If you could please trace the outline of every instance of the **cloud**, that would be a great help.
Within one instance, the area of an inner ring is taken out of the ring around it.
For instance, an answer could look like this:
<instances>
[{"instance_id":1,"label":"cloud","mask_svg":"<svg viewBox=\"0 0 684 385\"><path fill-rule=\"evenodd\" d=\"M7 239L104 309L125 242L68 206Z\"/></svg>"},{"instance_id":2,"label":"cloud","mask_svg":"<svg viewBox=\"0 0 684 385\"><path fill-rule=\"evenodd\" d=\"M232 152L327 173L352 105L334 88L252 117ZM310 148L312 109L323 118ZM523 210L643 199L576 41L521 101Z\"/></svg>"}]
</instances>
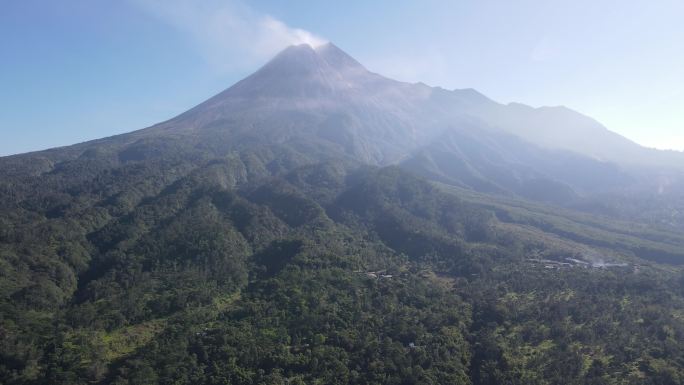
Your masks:
<instances>
[{"instance_id":1,"label":"cloud","mask_svg":"<svg viewBox=\"0 0 684 385\"><path fill-rule=\"evenodd\" d=\"M289 45L306 43L315 46L323 44L325 40L306 30L291 27L271 16L258 13L242 2L237 0L129 0L136 6L155 17L188 34L210 65L219 70L233 70L237 68L249 68L271 57Z\"/></svg>"}]
</instances>

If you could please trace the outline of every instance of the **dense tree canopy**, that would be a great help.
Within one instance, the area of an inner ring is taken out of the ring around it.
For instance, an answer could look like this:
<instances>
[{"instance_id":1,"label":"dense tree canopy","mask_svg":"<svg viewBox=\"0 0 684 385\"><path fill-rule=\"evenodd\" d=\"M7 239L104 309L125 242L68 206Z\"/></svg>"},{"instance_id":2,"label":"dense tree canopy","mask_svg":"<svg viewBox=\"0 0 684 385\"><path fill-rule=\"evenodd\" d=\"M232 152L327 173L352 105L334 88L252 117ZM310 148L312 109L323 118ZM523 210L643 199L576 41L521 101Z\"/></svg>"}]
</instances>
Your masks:
<instances>
[{"instance_id":1,"label":"dense tree canopy","mask_svg":"<svg viewBox=\"0 0 684 385\"><path fill-rule=\"evenodd\" d=\"M123 152L88 153L14 166L4 159L0 219L0 383L9 384L564 384L675 384L684 382L684 277L675 266L659 265L641 258L681 262L681 240L671 232L635 227L598 217L555 212L546 206L507 200L432 184L397 167L373 168L343 158L321 161L287 146L228 152L200 152L175 142L146 144ZM565 264L568 258L590 261L597 254L616 265L604 269Z\"/></svg>"}]
</instances>

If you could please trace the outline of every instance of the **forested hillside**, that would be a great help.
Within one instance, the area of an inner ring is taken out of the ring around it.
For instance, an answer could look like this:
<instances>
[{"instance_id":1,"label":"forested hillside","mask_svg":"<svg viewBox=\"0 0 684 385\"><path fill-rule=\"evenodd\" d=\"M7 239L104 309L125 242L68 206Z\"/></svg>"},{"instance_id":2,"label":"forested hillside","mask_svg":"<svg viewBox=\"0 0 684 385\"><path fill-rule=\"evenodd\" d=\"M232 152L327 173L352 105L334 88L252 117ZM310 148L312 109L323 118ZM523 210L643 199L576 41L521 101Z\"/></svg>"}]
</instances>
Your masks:
<instances>
[{"instance_id":1,"label":"forested hillside","mask_svg":"<svg viewBox=\"0 0 684 385\"><path fill-rule=\"evenodd\" d=\"M14 384L684 384L684 238L676 211L681 208L675 184L647 209L618 210L643 198L638 172L572 153L540 148L500 131L463 125L438 131L442 117L417 126L446 104L486 103L467 90L427 107L406 96L423 86L402 84L360 70L358 64L333 46L319 52L297 47L235 87L180 116L149 129L59 149L0 158L0 384ZM362 96L355 82L381 88L384 92L332 113L328 104ZM588 172L572 172L581 163Z\"/></svg>"},{"instance_id":2,"label":"forested hillside","mask_svg":"<svg viewBox=\"0 0 684 385\"><path fill-rule=\"evenodd\" d=\"M65 166L40 177L27 178L3 200L2 267L2 376L4 383L288 383L560 383L645 383L677 383L680 379L682 350L684 281L678 272L653 265L600 268L569 267L549 269L529 257L562 261L581 247L558 242L548 235L522 237L500 220L502 209L485 209L395 167L375 168L349 162L302 162L283 171L276 167L283 149L177 164L173 158L127 162L117 167L88 163L92 169L74 172Z\"/></svg>"}]
</instances>

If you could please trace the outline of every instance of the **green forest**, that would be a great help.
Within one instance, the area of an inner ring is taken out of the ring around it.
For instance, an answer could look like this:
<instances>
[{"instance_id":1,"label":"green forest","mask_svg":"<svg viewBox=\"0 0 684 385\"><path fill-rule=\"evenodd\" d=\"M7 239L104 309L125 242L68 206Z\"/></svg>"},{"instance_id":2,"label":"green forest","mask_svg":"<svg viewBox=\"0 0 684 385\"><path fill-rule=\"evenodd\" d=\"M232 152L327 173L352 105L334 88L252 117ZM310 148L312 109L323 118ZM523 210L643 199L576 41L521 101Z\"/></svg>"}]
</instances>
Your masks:
<instances>
[{"instance_id":1,"label":"green forest","mask_svg":"<svg viewBox=\"0 0 684 385\"><path fill-rule=\"evenodd\" d=\"M298 148L283 145L223 151L180 140L156 141L125 148L94 146L0 159L0 384L464 384L483 385L506 384L683 384L684 380L684 278L679 264L684 262L684 236L671 230L627 225L617 220L467 191L434 183L397 167L370 167L346 158L317 158ZM612 264L596 265L597 256Z\"/></svg>"}]
</instances>

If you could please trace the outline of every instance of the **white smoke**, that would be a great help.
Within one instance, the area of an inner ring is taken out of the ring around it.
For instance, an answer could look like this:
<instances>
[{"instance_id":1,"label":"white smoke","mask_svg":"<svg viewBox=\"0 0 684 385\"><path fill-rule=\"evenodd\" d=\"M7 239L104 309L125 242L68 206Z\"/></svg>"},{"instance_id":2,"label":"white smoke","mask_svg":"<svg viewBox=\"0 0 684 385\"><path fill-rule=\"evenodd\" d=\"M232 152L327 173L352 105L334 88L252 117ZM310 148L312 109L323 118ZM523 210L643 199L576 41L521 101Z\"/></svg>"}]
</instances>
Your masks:
<instances>
[{"instance_id":1,"label":"white smoke","mask_svg":"<svg viewBox=\"0 0 684 385\"><path fill-rule=\"evenodd\" d=\"M235 0L129 0L136 6L172 26L188 34L211 65L220 70L228 70L249 68L269 58L289 45L306 43L315 47L325 43L325 40L306 30L291 27L271 16L257 13L243 2Z\"/></svg>"}]
</instances>

